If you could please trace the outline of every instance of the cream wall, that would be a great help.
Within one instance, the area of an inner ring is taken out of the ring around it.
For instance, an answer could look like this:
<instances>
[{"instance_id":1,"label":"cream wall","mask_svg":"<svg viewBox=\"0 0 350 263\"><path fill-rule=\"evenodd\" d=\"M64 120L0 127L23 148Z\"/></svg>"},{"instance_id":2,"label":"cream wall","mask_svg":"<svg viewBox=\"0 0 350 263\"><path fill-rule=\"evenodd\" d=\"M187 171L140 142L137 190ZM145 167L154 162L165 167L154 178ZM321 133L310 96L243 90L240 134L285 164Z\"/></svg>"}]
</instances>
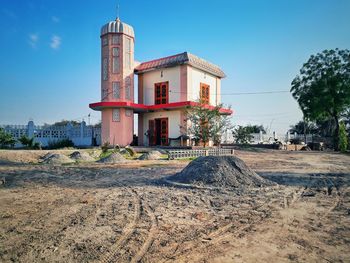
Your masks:
<instances>
[{"instance_id":1,"label":"cream wall","mask_svg":"<svg viewBox=\"0 0 350 263\"><path fill-rule=\"evenodd\" d=\"M191 101L197 101L199 100L200 88L200 83L202 83L206 84L210 86L210 104L212 105L216 105L220 103L220 98L219 96L216 100L216 95L221 92L220 91L220 79L210 74L198 69L188 66L188 95L187 99Z\"/></svg>"},{"instance_id":2,"label":"cream wall","mask_svg":"<svg viewBox=\"0 0 350 263\"><path fill-rule=\"evenodd\" d=\"M143 87L144 91L143 100L144 104L149 105L154 105L154 84L156 83L169 81L169 103L174 102L180 102L180 66L175 66L177 67L166 68L143 73ZM160 75L163 70L163 76Z\"/></svg>"},{"instance_id":3,"label":"cream wall","mask_svg":"<svg viewBox=\"0 0 350 263\"><path fill-rule=\"evenodd\" d=\"M158 111L160 112L147 113L143 114L143 142L145 146L148 146L149 142L148 138L145 134L149 128L149 120L153 120L157 118L168 118L168 137L171 138L176 138L180 136L181 135L179 126L181 122L181 111Z\"/></svg>"}]
</instances>

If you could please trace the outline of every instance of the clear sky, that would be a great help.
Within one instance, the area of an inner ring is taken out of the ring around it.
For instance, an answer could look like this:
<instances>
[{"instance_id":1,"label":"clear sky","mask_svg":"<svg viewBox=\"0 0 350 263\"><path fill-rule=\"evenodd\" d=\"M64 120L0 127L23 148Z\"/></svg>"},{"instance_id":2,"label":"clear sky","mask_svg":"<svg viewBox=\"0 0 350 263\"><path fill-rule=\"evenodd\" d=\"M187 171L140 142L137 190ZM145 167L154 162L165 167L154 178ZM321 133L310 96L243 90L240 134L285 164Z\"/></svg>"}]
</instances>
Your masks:
<instances>
[{"instance_id":1,"label":"clear sky","mask_svg":"<svg viewBox=\"0 0 350 263\"><path fill-rule=\"evenodd\" d=\"M227 93L289 90L291 82L309 56L325 49L337 48L350 49L350 0L254 0L230 1L178 0L174 1L84 0L0 0L0 124L26 124L31 118L36 124L51 123L64 119L81 119L91 113L91 122L97 122L100 118L100 113L89 110L88 103L100 101L100 43L99 32L102 25L116 18L116 6L119 2L121 20L133 26L136 34L135 57L139 62L188 51L220 66L228 76L222 82L222 93ZM285 133L289 126L302 118L297 104L289 93L278 94L222 96L223 102L232 106L235 111L233 118L233 124L261 124L280 133Z\"/></svg>"}]
</instances>

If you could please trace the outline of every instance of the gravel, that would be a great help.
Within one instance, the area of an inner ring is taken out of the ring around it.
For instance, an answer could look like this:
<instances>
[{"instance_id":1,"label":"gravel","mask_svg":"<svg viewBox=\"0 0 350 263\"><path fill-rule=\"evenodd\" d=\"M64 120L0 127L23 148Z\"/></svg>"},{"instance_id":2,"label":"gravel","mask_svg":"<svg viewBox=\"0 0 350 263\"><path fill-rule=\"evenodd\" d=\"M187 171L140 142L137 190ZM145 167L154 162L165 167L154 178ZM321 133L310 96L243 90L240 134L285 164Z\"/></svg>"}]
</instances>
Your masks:
<instances>
[{"instance_id":1,"label":"gravel","mask_svg":"<svg viewBox=\"0 0 350 263\"><path fill-rule=\"evenodd\" d=\"M200 185L205 185L217 187L226 187L243 188L267 186L274 185L274 183L261 177L253 171L240 159L234 156L207 156L205 157L200 157L194 160L185 167L181 172L169 177L168 180L173 181L178 183Z\"/></svg>"}]
</instances>

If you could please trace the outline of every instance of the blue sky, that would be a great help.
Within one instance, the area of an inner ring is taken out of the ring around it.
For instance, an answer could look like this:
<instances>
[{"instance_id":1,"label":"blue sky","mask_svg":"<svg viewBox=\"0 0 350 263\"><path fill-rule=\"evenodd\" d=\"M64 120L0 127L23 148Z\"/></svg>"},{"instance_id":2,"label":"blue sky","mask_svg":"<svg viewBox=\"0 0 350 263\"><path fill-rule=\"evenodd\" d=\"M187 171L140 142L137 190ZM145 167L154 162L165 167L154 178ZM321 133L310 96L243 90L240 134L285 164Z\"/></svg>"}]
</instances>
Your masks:
<instances>
[{"instance_id":1,"label":"blue sky","mask_svg":"<svg viewBox=\"0 0 350 263\"><path fill-rule=\"evenodd\" d=\"M99 33L101 25L116 18L116 4L119 3L121 20L133 26L136 34L135 57L139 62L187 51L221 66L228 77L222 81L222 93L289 90L291 82L309 56L325 49L337 48L350 49L350 0L309 0L203 1L191 0L164 1L89 0L81 1L31 0L0 0L0 124L23 124L32 119L38 124L54 122L63 119L81 119L91 113L91 123L100 120L100 113L89 110L88 103L100 101L100 42ZM261 124L282 133L302 117L297 104L289 93L277 94L223 96L223 102L232 106L235 111L233 124Z\"/></svg>"}]
</instances>

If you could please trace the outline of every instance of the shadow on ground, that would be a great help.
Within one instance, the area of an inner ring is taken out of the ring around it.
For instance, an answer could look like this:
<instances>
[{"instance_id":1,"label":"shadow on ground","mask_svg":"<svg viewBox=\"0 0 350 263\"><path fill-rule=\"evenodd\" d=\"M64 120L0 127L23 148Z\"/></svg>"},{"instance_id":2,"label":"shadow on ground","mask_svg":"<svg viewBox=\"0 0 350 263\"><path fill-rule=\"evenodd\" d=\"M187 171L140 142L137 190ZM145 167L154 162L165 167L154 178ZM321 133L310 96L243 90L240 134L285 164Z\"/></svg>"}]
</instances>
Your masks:
<instances>
[{"instance_id":1,"label":"shadow on ground","mask_svg":"<svg viewBox=\"0 0 350 263\"><path fill-rule=\"evenodd\" d=\"M307 174L301 173L285 173L287 172L261 173L260 171L259 175L266 179L270 180L278 184L288 186L302 186L312 188L333 187L333 186L337 188L341 186L350 186L350 174L344 173L305 173Z\"/></svg>"}]
</instances>

